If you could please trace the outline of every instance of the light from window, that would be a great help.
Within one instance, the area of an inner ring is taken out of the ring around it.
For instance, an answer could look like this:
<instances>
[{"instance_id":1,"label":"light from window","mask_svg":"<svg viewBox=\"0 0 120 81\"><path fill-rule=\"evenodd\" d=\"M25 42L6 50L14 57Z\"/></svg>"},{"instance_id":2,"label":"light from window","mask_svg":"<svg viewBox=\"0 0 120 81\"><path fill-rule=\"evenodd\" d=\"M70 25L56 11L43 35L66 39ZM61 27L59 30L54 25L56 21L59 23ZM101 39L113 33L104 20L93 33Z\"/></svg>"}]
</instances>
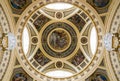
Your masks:
<instances>
[{"instance_id":1,"label":"light from window","mask_svg":"<svg viewBox=\"0 0 120 81\"><path fill-rule=\"evenodd\" d=\"M27 54L29 47L29 36L28 29L25 27L23 31L22 41L23 49L24 53Z\"/></svg>"},{"instance_id":2,"label":"light from window","mask_svg":"<svg viewBox=\"0 0 120 81\"><path fill-rule=\"evenodd\" d=\"M95 54L97 45L97 33L95 27L93 27L91 31L90 38L90 45L92 53L93 54Z\"/></svg>"},{"instance_id":3,"label":"light from window","mask_svg":"<svg viewBox=\"0 0 120 81\"><path fill-rule=\"evenodd\" d=\"M50 71L46 73L46 75L51 77L60 78L69 77L73 75L74 74L68 71L60 70L56 70L54 71Z\"/></svg>"},{"instance_id":4,"label":"light from window","mask_svg":"<svg viewBox=\"0 0 120 81\"><path fill-rule=\"evenodd\" d=\"M68 9L73 7L73 5L66 3L51 3L53 4L49 4L45 6L46 8L58 10Z\"/></svg>"}]
</instances>

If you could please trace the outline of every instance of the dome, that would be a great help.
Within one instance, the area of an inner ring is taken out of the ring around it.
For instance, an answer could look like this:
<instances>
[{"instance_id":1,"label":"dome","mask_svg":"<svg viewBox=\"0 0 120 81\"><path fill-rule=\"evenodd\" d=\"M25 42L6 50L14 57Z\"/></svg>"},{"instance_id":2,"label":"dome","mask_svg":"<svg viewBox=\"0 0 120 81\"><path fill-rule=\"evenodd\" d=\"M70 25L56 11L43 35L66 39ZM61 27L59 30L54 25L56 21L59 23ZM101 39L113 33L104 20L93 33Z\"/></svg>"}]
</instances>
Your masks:
<instances>
[{"instance_id":1,"label":"dome","mask_svg":"<svg viewBox=\"0 0 120 81\"><path fill-rule=\"evenodd\" d=\"M120 9L120 1L108 0L6 0L8 1L1 0L0 3L0 62L0 81L119 81L120 79L120 68L119 70L120 64L120 27L119 23L120 19L119 15Z\"/></svg>"},{"instance_id":2,"label":"dome","mask_svg":"<svg viewBox=\"0 0 120 81\"><path fill-rule=\"evenodd\" d=\"M91 11L91 14L86 12L88 11L84 9L79 7L80 5L75 6L69 3L63 3L55 2L57 3L52 3L41 7L36 10L30 11L33 13L29 16L26 16L25 20L23 15L20 20L24 20L17 23L18 28L17 37L21 37L23 39L17 39L18 46L18 50L21 55L22 56L18 55L21 61L24 59L23 66L27 69L29 70L24 63L27 63L30 68L40 76L44 76L48 77L52 79L53 78L62 79L68 77L73 77L78 74L80 75L87 69L92 65L90 65L94 60L97 62L95 63L99 62L102 57L102 53L103 47L102 49L103 44L98 37L103 37L103 30L102 25L98 20L100 19L95 17L98 16ZM55 74L59 74L60 73L64 72L70 74L67 76L67 74L66 74L62 76L58 76L56 75L56 77L51 73L56 72ZM90 7L86 6L84 7L88 8ZM19 32L19 31L23 31L24 32ZM100 44L102 45L100 47L99 43ZM101 51L100 53L97 51ZM97 56L101 56L98 58ZM102 30L99 32L97 31ZM96 57L97 59L95 60Z\"/></svg>"}]
</instances>

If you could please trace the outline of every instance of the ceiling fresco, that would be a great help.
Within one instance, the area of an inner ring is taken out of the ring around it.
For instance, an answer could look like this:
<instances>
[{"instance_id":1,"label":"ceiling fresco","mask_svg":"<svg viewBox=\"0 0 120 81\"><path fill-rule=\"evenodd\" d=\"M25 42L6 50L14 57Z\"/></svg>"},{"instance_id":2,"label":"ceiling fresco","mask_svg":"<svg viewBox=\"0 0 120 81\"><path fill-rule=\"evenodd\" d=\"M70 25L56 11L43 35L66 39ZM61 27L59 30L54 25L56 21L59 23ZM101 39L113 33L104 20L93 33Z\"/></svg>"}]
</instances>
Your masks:
<instances>
[{"instance_id":1,"label":"ceiling fresco","mask_svg":"<svg viewBox=\"0 0 120 81\"><path fill-rule=\"evenodd\" d=\"M19 22L21 23L16 25L18 25L18 30L17 34L18 40L17 38L18 47L18 51L24 56L20 57L21 61L23 59L27 61L32 70L33 68L36 69L36 72L46 77L46 73L49 72L56 70L62 70L70 72L74 75L76 75L84 71L85 67L89 67L89 64L94 61L91 59L95 59L97 61L101 59L96 56L99 55L102 57L102 42L100 42L102 35L103 30L100 25L102 25L97 20L96 16L89 10L85 10L89 12L85 12L84 8L80 8L77 6L73 6L70 8L62 10L50 9L44 6L32 12L32 15L23 18L25 22ZM28 31L29 37L28 35L29 40L29 44L27 47L28 51L21 51L24 49L21 47L26 46L23 44L28 43L24 41L24 43L19 41L26 39L26 34L22 34L25 32L21 32L25 29ZM92 15L88 14L91 12ZM49 76L47 77L54 78L50 76ZM70 13L66 15L65 16L66 13ZM72 13L70 12L73 11ZM90 42L93 41L95 42ZM61 77L64 78L66 77Z\"/></svg>"},{"instance_id":2,"label":"ceiling fresco","mask_svg":"<svg viewBox=\"0 0 120 81\"><path fill-rule=\"evenodd\" d=\"M119 81L120 79L120 21L120 0L116 1L117 0L5 0L7 1L1 0L0 3L0 81Z\"/></svg>"}]
</instances>

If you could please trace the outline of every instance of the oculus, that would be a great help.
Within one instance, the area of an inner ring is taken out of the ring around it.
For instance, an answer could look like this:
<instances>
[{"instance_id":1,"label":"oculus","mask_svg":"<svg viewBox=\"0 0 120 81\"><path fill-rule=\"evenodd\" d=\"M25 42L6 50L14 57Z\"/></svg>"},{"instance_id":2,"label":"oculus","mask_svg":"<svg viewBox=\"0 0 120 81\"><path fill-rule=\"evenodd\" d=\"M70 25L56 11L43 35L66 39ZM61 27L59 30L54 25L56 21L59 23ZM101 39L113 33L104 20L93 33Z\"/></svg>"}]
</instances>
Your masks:
<instances>
[{"instance_id":1,"label":"oculus","mask_svg":"<svg viewBox=\"0 0 120 81\"><path fill-rule=\"evenodd\" d=\"M62 19L63 15L61 12L57 12L56 14L56 18L60 19L61 17Z\"/></svg>"},{"instance_id":2,"label":"oculus","mask_svg":"<svg viewBox=\"0 0 120 81\"><path fill-rule=\"evenodd\" d=\"M59 61L55 63L56 68L62 68L64 64L60 61Z\"/></svg>"},{"instance_id":3,"label":"oculus","mask_svg":"<svg viewBox=\"0 0 120 81\"><path fill-rule=\"evenodd\" d=\"M87 37L82 37L81 39L81 43L84 44L86 44L88 41Z\"/></svg>"},{"instance_id":4,"label":"oculus","mask_svg":"<svg viewBox=\"0 0 120 81\"><path fill-rule=\"evenodd\" d=\"M37 37L33 37L32 40L32 42L36 44L38 42L38 38Z\"/></svg>"}]
</instances>

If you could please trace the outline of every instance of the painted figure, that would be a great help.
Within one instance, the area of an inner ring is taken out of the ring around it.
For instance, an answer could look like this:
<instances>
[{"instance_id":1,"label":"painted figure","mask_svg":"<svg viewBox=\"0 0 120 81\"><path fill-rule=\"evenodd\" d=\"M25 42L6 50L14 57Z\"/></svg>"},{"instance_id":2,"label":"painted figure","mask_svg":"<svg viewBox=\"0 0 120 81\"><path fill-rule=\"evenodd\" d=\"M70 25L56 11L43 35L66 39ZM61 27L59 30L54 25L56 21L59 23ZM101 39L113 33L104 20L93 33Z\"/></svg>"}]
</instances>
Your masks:
<instances>
[{"instance_id":1,"label":"painted figure","mask_svg":"<svg viewBox=\"0 0 120 81\"><path fill-rule=\"evenodd\" d=\"M104 75L98 74L95 75L97 76L93 79L91 80L94 81L107 81L107 79Z\"/></svg>"},{"instance_id":2,"label":"painted figure","mask_svg":"<svg viewBox=\"0 0 120 81\"><path fill-rule=\"evenodd\" d=\"M35 55L34 58L39 64L43 66L49 62L49 60L44 56L43 56L41 51L39 50L38 50Z\"/></svg>"},{"instance_id":3,"label":"painted figure","mask_svg":"<svg viewBox=\"0 0 120 81\"><path fill-rule=\"evenodd\" d=\"M103 7L107 5L109 1L110 0L93 0L93 1L95 5L95 6L99 7Z\"/></svg>"},{"instance_id":4,"label":"painted figure","mask_svg":"<svg viewBox=\"0 0 120 81\"><path fill-rule=\"evenodd\" d=\"M76 66L80 64L84 59L85 58L81 51L79 51L77 55L76 55L72 61L72 65L73 64Z\"/></svg>"},{"instance_id":5,"label":"painted figure","mask_svg":"<svg viewBox=\"0 0 120 81\"><path fill-rule=\"evenodd\" d=\"M56 31L55 31L51 34L50 39L50 44L51 44L53 48L62 49L63 48L68 44L67 35L64 31L58 31L60 30Z\"/></svg>"},{"instance_id":6,"label":"painted figure","mask_svg":"<svg viewBox=\"0 0 120 81\"><path fill-rule=\"evenodd\" d=\"M35 21L34 24L37 30L39 31L50 19L43 15L39 16Z\"/></svg>"},{"instance_id":7,"label":"painted figure","mask_svg":"<svg viewBox=\"0 0 120 81\"><path fill-rule=\"evenodd\" d=\"M27 81L27 77L22 73L18 73L14 76L12 81Z\"/></svg>"},{"instance_id":8,"label":"painted figure","mask_svg":"<svg viewBox=\"0 0 120 81\"><path fill-rule=\"evenodd\" d=\"M26 0L11 0L11 3L14 8L18 9L22 9L26 4Z\"/></svg>"}]
</instances>

